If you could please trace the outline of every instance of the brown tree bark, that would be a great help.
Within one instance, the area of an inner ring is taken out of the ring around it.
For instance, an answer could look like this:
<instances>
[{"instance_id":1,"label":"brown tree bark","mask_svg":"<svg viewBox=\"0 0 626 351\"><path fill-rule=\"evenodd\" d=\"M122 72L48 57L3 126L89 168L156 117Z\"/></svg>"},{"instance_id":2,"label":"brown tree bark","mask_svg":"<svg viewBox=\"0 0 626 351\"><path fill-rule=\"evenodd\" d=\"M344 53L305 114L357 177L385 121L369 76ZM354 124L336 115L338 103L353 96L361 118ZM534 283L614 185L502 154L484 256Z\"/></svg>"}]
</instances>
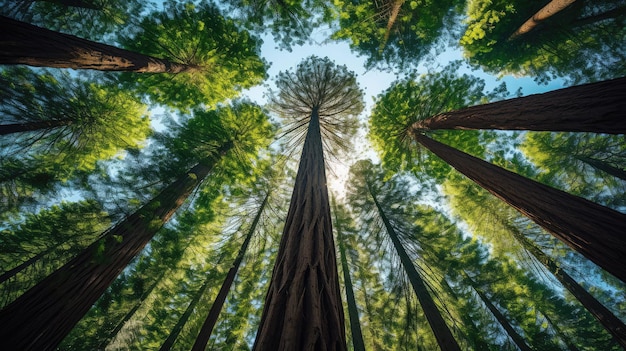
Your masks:
<instances>
[{"instance_id":1,"label":"brown tree bark","mask_svg":"<svg viewBox=\"0 0 626 351\"><path fill-rule=\"evenodd\" d=\"M273 351L346 350L343 309L341 300L325 170L325 166L318 112L316 107L312 112L287 217L260 324L253 350Z\"/></svg>"},{"instance_id":2,"label":"brown tree bark","mask_svg":"<svg viewBox=\"0 0 626 351\"><path fill-rule=\"evenodd\" d=\"M575 156L574 157L582 162L587 164L596 169L604 172L612 176L626 181L626 172L624 169L618 168L604 161L596 159L591 157L583 156Z\"/></svg>"},{"instance_id":3,"label":"brown tree bark","mask_svg":"<svg viewBox=\"0 0 626 351\"><path fill-rule=\"evenodd\" d=\"M584 199L550 187L496 166L429 138L421 133L413 133L414 139L463 174L494 195L516 209L572 248L619 279L626 282L626 266L621 263L626 255L626 214L624 214Z\"/></svg>"},{"instance_id":4,"label":"brown tree bark","mask_svg":"<svg viewBox=\"0 0 626 351\"><path fill-rule=\"evenodd\" d=\"M347 258L344 239L342 229L339 225L336 213L337 213L336 207L332 207L335 213L337 237L343 276L344 278L344 284L346 292L346 302L347 300L352 339L353 351L365 351L365 346L362 333L357 305L355 300L355 296L348 263Z\"/></svg>"},{"instance_id":5,"label":"brown tree bark","mask_svg":"<svg viewBox=\"0 0 626 351\"><path fill-rule=\"evenodd\" d=\"M199 70L199 67L175 63L168 60L145 55L116 47L80 38L75 36L53 31L6 17L0 15L0 64L23 64L31 66L82 69L90 69L108 71L128 71L146 73L179 73Z\"/></svg>"},{"instance_id":6,"label":"brown tree bark","mask_svg":"<svg viewBox=\"0 0 626 351\"><path fill-rule=\"evenodd\" d=\"M24 123L20 123L0 125L0 135L6 135L16 133L49 129L67 126L72 124L72 120L52 120L48 121L40 121Z\"/></svg>"},{"instance_id":7,"label":"brown tree bark","mask_svg":"<svg viewBox=\"0 0 626 351\"><path fill-rule=\"evenodd\" d=\"M577 0L552 0L546 5L538 11L530 18L519 27L515 32L511 34L508 40L513 40L531 31L540 24L540 23L562 11L574 3Z\"/></svg>"},{"instance_id":8,"label":"brown tree bark","mask_svg":"<svg viewBox=\"0 0 626 351\"><path fill-rule=\"evenodd\" d=\"M601 303L581 286L538 247L522 234L517 228L507 225L518 242L542 264L547 270L551 272L572 295L596 318L613 337L614 340L626 350L626 325Z\"/></svg>"},{"instance_id":9,"label":"brown tree bark","mask_svg":"<svg viewBox=\"0 0 626 351\"><path fill-rule=\"evenodd\" d=\"M525 341L523 337L515 330L508 320L497 308L481 290L477 287L475 282L467 275L467 273L463 272L465 279L474 290L479 296L481 300L487 307L492 314L500 324L509 336L518 347L522 351L535 351Z\"/></svg>"},{"instance_id":10,"label":"brown tree bark","mask_svg":"<svg viewBox=\"0 0 626 351\"><path fill-rule=\"evenodd\" d=\"M578 132L591 132L613 134L626 134L626 78L616 79L570 87L549 92L479 105L439 114L413 124L410 128L415 131L424 130L449 129L489 129L512 130L553 131Z\"/></svg>"},{"instance_id":11,"label":"brown tree bark","mask_svg":"<svg viewBox=\"0 0 626 351\"><path fill-rule=\"evenodd\" d=\"M220 313L222 309L228 293L230 289L245 255L248 246L253 236L269 197L269 192L265 197L254 219L243 243L222 285L205 321L202 326L198 335L192 347L192 351L204 351L212 333L213 329L217 322Z\"/></svg>"},{"instance_id":12,"label":"brown tree bark","mask_svg":"<svg viewBox=\"0 0 626 351\"><path fill-rule=\"evenodd\" d=\"M217 160L233 147L231 141L221 147L217 155L198 164L166 188L158 195L130 216L115 226L100 240L89 246L73 259L26 292L12 303L0 311L0 346L7 350L54 350L57 346L128 264L145 246L159 229L165 224L212 169Z\"/></svg>"},{"instance_id":13,"label":"brown tree bark","mask_svg":"<svg viewBox=\"0 0 626 351\"><path fill-rule=\"evenodd\" d=\"M370 195L371 195L388 234L394 246L420 304L433 333L442 351L460 351L461 349L440 313L423 280L416 269L411 259L402 245L394 229L386 215L384 210L377 200L375 196L370 189Z\"/></svg>"}]
</instances>

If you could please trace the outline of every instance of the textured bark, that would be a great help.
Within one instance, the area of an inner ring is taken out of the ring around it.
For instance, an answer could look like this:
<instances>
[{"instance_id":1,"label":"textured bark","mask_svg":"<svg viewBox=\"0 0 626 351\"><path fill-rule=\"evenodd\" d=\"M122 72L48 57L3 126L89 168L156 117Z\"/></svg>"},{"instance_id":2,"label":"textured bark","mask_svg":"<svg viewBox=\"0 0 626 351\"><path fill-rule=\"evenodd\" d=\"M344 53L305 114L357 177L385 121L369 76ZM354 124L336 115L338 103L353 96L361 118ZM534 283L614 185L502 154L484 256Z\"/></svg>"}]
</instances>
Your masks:
<instances>
[{"instance_id":1,"label":"textured bark","mask_svg":"<svg viewBox=\"0 0 626 351\"><path fill-rule=\"evenodd\" d=\"M201 181L208 175L216 161L232 147L232 143L226 143L217 155L195 166L186 174L171 184L152 200L114 227L100 240L89 246L78 255L0 311L0 343L3 349L12 350L53 350L71 330L128 264L145 246L159 229L166 223Z\"/></svg>"},{"instance_id":2,"label":"textured bark","mask_svg":"<svg viewBox=\"0 0 626 351\"><path fill-rule=\"evenodd\" d=\"M353 348L354 351L365 351L365 347L361 328L359 315L355 299L352 282L350 275L350 271L347 259L343 235L340 226L336 225L340 258L344 280L344 282L346 293L346 299L348 306Z\"/></svg>"},{"instance_id":3,"label":"textured bark","mask_svg":"<svg viewBox=\"0 0 626 351\"><path fill-rule=\"evenodd\" d=\"M613 134L626 134L626 77L610 80L565 88L541 94L532 95L486 104L478 105L454 111L442 113L415 123L411 126L412 131L444 129L485 129L584 132L591 132Z\"/></svg>"},{"instance_id":4,"label":"textured bark","mask_svg":"<svg viewBox=\"0 0 626 351\"><path fill-rule=\"evenodd\" d=\"M18 133L30 131L43 130L66 126L71 125L73 121L69 120L52 120L50 121L37 121L35 122L21 123L0 125L0 135L6 135L14 133Z\"/></svg>"},{"instance_id":5,"label":"textured bark","mask_svg":"<svg viewBox=\"0 0 626 351\"><path fill-rule=\"evenodd\" d=\"M6 17L0 15L0 64L23 64L31 66L82 69L90 69L108 71L127 71L147 73L179 73L199 70L200 67L174 63L165 59L161 59L122 49L112 46L53 31Z\"/></svg>"},{"instance_id":6,"label":"textured bark","mask_svg":"<svg viewBox=\"0 0 626 351\"><path fill-rule=\"evenodd\" d=\"M271 351L346 350L343 309L342 309L326 179L318 112L315 108L311 116L288 213L261 320L253 350Z\"/></svg>"},{"instance_id":7,"label":"textured bark","mask_svg":"<svg viewBox=\"0 0 626 351\"><path fill-rule=\"evenodd\" d=\"M192 351L204 351L212 333L213 329L217 322L220 313L222 309L228 293L230 289L245 255L248 246L252 238L267 203L269 196L269 192L265 197L254 219L243 243L222 285L205 321L202 326L192 348Z\"/></svg>"},{"instance_id":8,"label":"textured bark","mask_svg":"<svg viewBox=\"0 0 626 351\"><path fill-rule=\"evenodd\" d=\"M417 142L423 145L450 165L488 191L531 219L550 233L619 279L626 282L626 265L621 263L626 255L626 215L611 209L559 190L555 189L496 166L417 133L413 135Z\"/></svg>"},{"instance_id":9,"label":"textured bark","mask_svg":"<svg viewBox=\"0 0 626 351\"><path fill-rule=\"evenodd\" d=\"M539 25L540 23L562 11L568 7L577 0L552 0L546 5L538 11L530 18L519 27L507 40L513 40L531 31Z\"/></svg>"},{"instance_id":10,"label":"textured bark","mask_svg":"<svg viewBox=\"0 0 626 351\"><path fill-rule=\"evenodd\" d=\"M547 270L551 272L572 295L594 316L613 337L616 342L626 349L626 325L601 303L589 293L568 274L562 269L547 255L520 232L515 228L508 226L515 237L527 251L531 253Z\"/></svg>"},{"instance_id":11,"label":"textured bark","mask_svg":"<svg viewBox=\"0 0 626 351\"><path fill-rule=\"evenodd\" d=\"M589 165L598 170L600 170L610 175L623 180L626 180L626 171L622 169L616 167L604 161L584 156L573 156L577 159Z\"/></svg>"},{"instance_id":12,"label":"textured bark","mask_svg":"<svg viewBox=\"0 0 626 351\"><path fill-rule=\"evenodd\" d=\"M461 350L456 340L442 317L423 280L416 269L401 243L394 229L386 215L384 210L377 200L375 196L370 189L370 195L371 195L388 234L397 252L403 267L404 268L426 318L442 351L459 351Z\"/></svg>"},{"instance_id":13,"label":"textured bark","mask_svg":"<svg viewBox=\"0 0 626 351\"><path fill-rule=\"evenodd\" d=\"M479 296L482 301L487 307L492 314L504 329L511 339L518 347L522 351L535 351L525 341L523 337L515 330L508 320L497 308L481 290L477 287L475 282L464 272L465 279L474 290Z\"/></svg>"},{"instance_id":14,"label":"textured bark","mask_svg":"<svg viewBox=\"0 0 626 351\"><path fill-rule=\"evenodd\" d=\"M180 333L190 317L194 313L195 308L206 291L209 287L212 280L209 276L194 296L183 314L179 319L164 342L159 351L170 351Z\"/></svg>"}]
</instances>

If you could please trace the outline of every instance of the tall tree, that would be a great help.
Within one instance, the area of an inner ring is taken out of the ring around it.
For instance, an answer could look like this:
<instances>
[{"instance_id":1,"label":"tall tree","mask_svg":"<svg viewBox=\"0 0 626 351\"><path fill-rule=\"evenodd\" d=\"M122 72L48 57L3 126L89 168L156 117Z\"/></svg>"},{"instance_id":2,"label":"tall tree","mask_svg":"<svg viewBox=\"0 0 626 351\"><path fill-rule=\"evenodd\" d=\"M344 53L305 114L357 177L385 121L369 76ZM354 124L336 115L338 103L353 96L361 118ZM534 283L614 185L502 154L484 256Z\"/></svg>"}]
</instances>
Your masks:
<instances>
[{"instance_id":1,"label":"tall tree","mask_svg":"<svg viewBox=\"0 0 626 351\"><path fill-rule=\"evenodd\" d=\"M439 346L443 350L462 350L446 323L432 297L423 278L417 270L412 259L403 245L398 233L399 229L395 226L389 216L390 209L383 205L384 200L379 198L384 197L380 179L376 179L374 167L369 161L360 161L353 166L351 171L355 181L352 186L356 188L353 196L358 193L369 198L363 202L370 202L369 206L373 207L372 210L381 221L383 230L389 237L416 296ZM402 192L402 190L394 189L395 192ZM408 189L404 186L403 190ZM391 184L388 188L392 188Z\"/></svg>"},{"instance_id":2,"label":"tall tree","mask_svg":"<svg viewBox=\"0 0 626 351\"><path fill-rule=\"evenodd\" d=\"M340 28L331 36L335 39L342 39L350 41L350 48L367 58L366 63L366 68L383 67L397 67L401 68L416 64L432 50L437 50L445 41L445 33L454 31L455 17L463 10L463 2L454 0L439 1L419 0L406 1L402 0L385 0L381 1L335 1Z\"/></svg>"},{"instance_id":3,"label":"tall tree","mask_svg":"<svg viewBox=\"0 0 626 351\"><path fill-rule=\"evenodd\" d=\"M356 302L352 279L350 275L351 270L348 260L347 248L346 247L348 243L344 231L350 231L352 226L351 219L345 208L337 204L333 198L332 211L334 214L334 219L333 223L335 228L341 264L341 270L343 274L343 280L345 287L349 318L352 344L355 351L365 351L365 347L362 330L361 330L359 314Z\"/></svg>"},{"instance_id":4,"label":"tall tree","mask_svg":"<svg viewBox=\"0 0 626 351\"><path fill-rule=\"evenodd\" d=\"M187 198L212 170L217 162L236 145L249 152L259 147L254 133L267 133L270 129L266 116L258 107L241 104L232 109L226 108L216 111L208 118L217 119L213 124L213 129L207 130L205 136L217 145L209 149L206 157L198 160L196 165L172 183L153 199L107 232L102 239L91 245L69 262L42 281L0 312L0 319L4 325L12 325L1 332L6 346L19 349L31 348L52 349L56 346L129 263L151 239L159 228L170 219ZM249 130L237 128L247 126ZM242 119L238 126L237 119ZM247 137L251 140L243 140Z\"/></svg>"},{"instance_id":5,"label":"tall tree","mask_svg":"<svg viewBox=\"0 0 626 351\"><path fill-rule=\"evenodd\" d=\"M613 134L626 134L626 123L623 118L623 112L626 108L626 78L609 80L561 89L541 94L532 95L479 105L453 111L436 111L434 115L423 120L416 120L411 128L417 130L453 129L492 129L515 130L590 132ZM409 105L414 108L420 105Z\"/></svg>"},{"instance_id":6,"label":"tall tree","mask_svg":"<svg viewBox=\"0 0 626 351\"><path fill-rule=\"evenodd\" d=\"M463 174L534 221L563 242L621 280L626 282L626 271L617 263L626 252L626 243L619 233L626 231L626 215L586 200L547 186L496 166L438 142L420 133L413 133L415 140L448 163Z\"/></svg>"},{"instance_id":7,"label":"tall tree","mask_svg":"<svg viewBox=\"0 0 626 351\"><path fill-rule=\"evenodd\" d=\"M213 303L206 319L202 326L200 331L192 348L193 351L204 351L214 328L229 291L234 281L241 264L247 251L248 246L256 230L270 195L269 190L263 199L253 220L243 243L231 267L227 273L226 277L214 302Z\"/></svg>"},{"instance_id":8,"label":"tall tree","mask_svg":"<svg viewBox=\"0 0 626 351\"><path fill-rule=\"evenodd\" d=\"M576 0L552 0L538 11L518 28L514 31L508 39L510 40L514 39L531 31L539 25L543 21L572 5Z\"/></svg>"},{"instance_id":9,"label":"tall tree","mask_svg":"<svg viewBox=\"0 0 626 351\"><path fill-rule=\"evenodd\" d=\"M362 93L357 84L354 74L342 66L337 66L326 58L310 57L298 65L295 72L280 72L276 83L280 90L272 99L274 107L281 115L293 121L290 131L299 131L308 124L306 136L281 241L254 348L256 350L306 350L321 349L342 350L346 349L343 312L341 301L326 179L324 155L324 143L345 143L349 131L354 129L353 120L344 117L359 114L363 107Z\"/></svg>"}]
</instances>

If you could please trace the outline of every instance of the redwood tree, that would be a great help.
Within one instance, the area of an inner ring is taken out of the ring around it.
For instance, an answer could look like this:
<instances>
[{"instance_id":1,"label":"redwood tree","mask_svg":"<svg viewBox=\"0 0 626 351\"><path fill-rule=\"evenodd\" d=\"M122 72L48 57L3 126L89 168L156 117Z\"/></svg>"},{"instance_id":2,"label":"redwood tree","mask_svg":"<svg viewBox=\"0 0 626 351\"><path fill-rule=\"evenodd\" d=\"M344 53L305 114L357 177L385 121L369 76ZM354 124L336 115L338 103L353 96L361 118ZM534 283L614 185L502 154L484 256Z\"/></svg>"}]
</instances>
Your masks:
<instances>
[{"instance_id":1,"label":"redwood tree","mask_svg":"<svg viewBox=\"0 0 626 351\"><path fill-rule=\"evenodd\" d=\"M620 263L626 255L626 215L606 207L537 182L496 166L432 139L423 134L414 132L412 135L414 139L463 174L534 221L553 235L622 281L626 281L626 267Z\"/></svg>"},{"instance_id":2,"label":"redwood tree","mask_svg":"<svg viewBox=\"0 0 626 351\"><path fill-rule=\"evenodd\" d=\"M626 134L626 77L570 87L541 94L537 94L521 97L449 111L434 111L434 116L427 116L422 120L416 119L410 128L416 130L457 129L490 129L513 130L554 131L589 132L615 134ZM412 104L407 104L409 116L418 114L411 111L422 109L422 101ZM427 97L437 103L435 97Z\"/></svg>"},{"instance_id":3,"label":"redwood tree","mask_svg":"<svg viewBox=\"0 0 626 351\"><path fill-rule=\"evenodd\" d=\"M0 64L23 64L32 66L83 69L90 69L112 71L125 71L159 73L178 73L188 71L197 70L197 67L176 63L166 59L157 58L105 44L50 30L6 17L0 15Z\"/></svg>"},{"instance_id":4,"label":"redwood tree","mask_svg":"<svg viewBox=\"0 0 626 351\"><path fill-rule=\"evenodd\" d=\"M109 230L102 238L88 247L73 259L0 311L0 322L4 327L0 333L3 345L9 349L21 350L25 349L48 350L54 349L137 254L141 251L154 235L169 219L213 169L216 163L235 147L238 154L253 153L259 146L260 135L266 138L272 131L266 116L256 105L238 104L233 107L208 112L198 111L197 117L187 122L201 121L191 126L211 128L203 131L195 130L206 138L204 146L198 139L194 155L204 155L191 169L180 176L144 206ZM183 142L182 151L189 153L190 146ZM235 134L239 140L234 142Z\"/></svg>"},{"instance_id":5,"label":"redwood tree","mask_svg":"<svg viewBox=\"0 0 626 351\"><path fill-rule=\"evenodd\" d=\"M357 115L363 108L362 95L353 73L348 71L345 66L337 66L327 58L310 57L298 65L295 72L280 72L276 83L280 91L272 97L274 109L293 122L287 131L295 133L308 125L300 162L279 249L254 346L254 350L346 350L343 310L341 300L325 170L324 145L335 141L342 143L355 126L354 119L346 121L344 117Z\"/></svg>"}]
</instances>

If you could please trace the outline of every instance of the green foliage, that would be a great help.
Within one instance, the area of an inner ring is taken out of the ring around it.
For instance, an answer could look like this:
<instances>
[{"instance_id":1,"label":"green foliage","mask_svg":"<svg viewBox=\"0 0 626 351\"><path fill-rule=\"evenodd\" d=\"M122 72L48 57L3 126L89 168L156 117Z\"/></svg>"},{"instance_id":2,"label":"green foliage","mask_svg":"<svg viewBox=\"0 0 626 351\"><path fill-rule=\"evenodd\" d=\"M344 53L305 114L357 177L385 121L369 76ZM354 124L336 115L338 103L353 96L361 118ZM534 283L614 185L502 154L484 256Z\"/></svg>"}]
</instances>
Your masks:
<instances>
[{"instance_id":1,"label":"green foliage","mask_svg":"<svg viewBox=\"0 0 626 351\"><path fill-rule=\"evenodd\" d=\"M524 22L545 5L546 1L535 0L531 1L471 0L468 7L467 29L460 40L466 56L474 65L494 74L505 74L526 75L544 83L557 77L569 77L573 83L594 81L626 75L626 66L622 63L626 53L623 47L615 47L615 38L624 36L624 4L613 1L584 2L580 1L542 22L539 27L517 39L509 40L509 36ZM603 13L612 13L609 17L602 18Z\"/></svg>"},{"instance_id":2,"label":"green foliage","mask_svg":"<svg viewBox=\"0 0 626 351\"><path fill-rule=\"evenodd\" d=\"M259 84L265 77L266 63L259 56L261 41L246 31L239 29L233 20L223 17L218 8L214 5L203 2L198 5L167 0L164 11L154 12L143 18L135 33L120 38L120 42L127 49L191 66L188 71L176 74L140 74L126 73L121 76L126 85L148 95L153 102L177 108L186 111L192 107L203 106L215 107L217 103L236 96L240 90Z\"/></svg>"},{"instance_id":3,"label":"green foliage","mask_svg":"<svg viewBox=\"0 0 626 351\"><path fill-rule=\"evenodd\" d=\"M155 6L153 2L133 0L82 0L84 7L63 5L61 1L15 0L6 0L0 6L0 12L4 15L26 22L49 29L75 35L92 40L101 40L111 35L117 31L121 31L128 26L130 22L138 18L141 12Z\"/></svg>"},{"instance_id":4,"label":"green foliage","mask_svg":"<svg viewBox=\"0 0 626 351\"><path fill-rule=\"evenodd\" d=\"M455 72L460 68L461 62L455 62L437 72L432 72L418 77L414 75L394 83L387 90L377 97L376 103L369 120L369 132L368 136L386 168L394 172L401 170L423 171L425 169L437 178L444 176L449 169L437 159L426 155L415 143L409 132L414 123L437 114L484 102L496 95L484 93L484 80L465 74L460 76ZM473 148L468 153L481 154L484 150L477 141L479 134L467 131L456 133L452 131L439 131L437 135L456 147L464 145L461 149Z\"/></svg>"},{"instance_id":5,"label":"green foliage","mask_svg":"<svg viewBox=\"0 0 626 351\"><path fill-rule=\"evenodd\" d=\"M340 27L332 36L333 39L342 39L350 41L350 47L359 54L367 57L366 65L367 69L377 67L396 67L403 69L410 65L416 65L433 50L440 49L443 45L446 31L452 31L456 15L462 11L465 2L456 0L437 1L429 0L416 0L408 1L398 0L376 1L354 1L334 0ZM399 8L399 12L394 15L394 8Z\"/></svg>"},{"instance_id":6,"label":"green foliage","mask_svg":"<svg viewBox=\"0 0 626 351\"><path fill-rule=\"evenodd\" d=\"M248 29L257 32L270 32L279 49L291 51L294 45L301 45L311 40L312 31L330 20L330 8L328 0L226 0L229 7L241 24Z\"/></svg>"}]
</instances>

